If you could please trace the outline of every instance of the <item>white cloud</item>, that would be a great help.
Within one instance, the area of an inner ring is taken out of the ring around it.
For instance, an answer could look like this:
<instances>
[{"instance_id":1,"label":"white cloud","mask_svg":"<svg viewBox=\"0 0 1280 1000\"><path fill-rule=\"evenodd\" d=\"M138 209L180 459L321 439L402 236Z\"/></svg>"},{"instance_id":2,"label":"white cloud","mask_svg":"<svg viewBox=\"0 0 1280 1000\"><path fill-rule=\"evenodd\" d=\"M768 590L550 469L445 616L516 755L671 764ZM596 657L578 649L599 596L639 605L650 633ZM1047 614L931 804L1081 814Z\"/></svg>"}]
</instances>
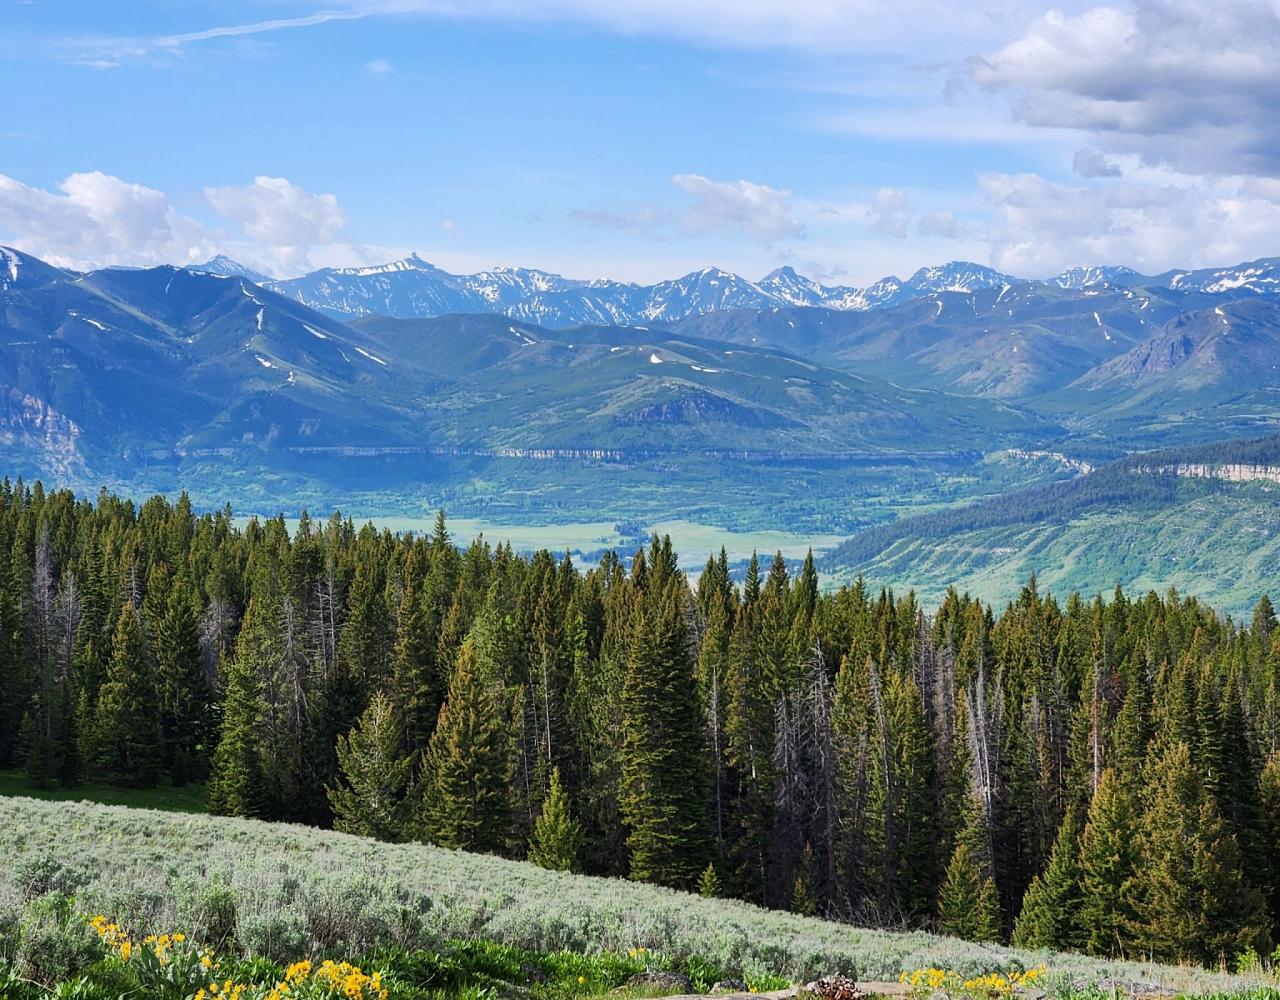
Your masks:
<instances>
[{"instance_id":1,"label":"white cloud","mask_svg":"<svg viewBox=\"0 0 1280 1000\"><path fill-rule=\"evenodd\" d=\"M265 272L278 275L302 272L334 259L364 263L379 259L383 248L334 242L347 220L334 195L314 195L282 178L259 177L244 187L205 188L207 200L221 215L239 224L245 236L240 239L179 212L163 191L96 171L70 174L52 190L45 190L0 174L0 237L54 264L80 269L114 265L147 266L201 262L221 252Z\"/></svg>"},{"instance_id":2,"label":"white cloud","mask_svg":"<svg viewBox=\"0 0 1280 1000\"><path fill-rule=\"evenodd\" d=\"M12 234L13 242L23 249L59 265L78 268L106 265L144 265L197 262L210 256L213 245L202 225L176 211L163 192L100 172L73 173L59 183L57 192L36 188L0 174L0 227Z\"/></svg>"},{"instance_id":3,"label":"white cloud","mask_svg":"<svg viewBox=\"0 0 1280 1000\"><path fill-rule=\"evenodd\" d=\"M921 235L949 239L958 238L961 234L961 226L954 212L950 210L933 210L921 216L917 224L917 229Z\"/></svg>"},{"instance_id":4,"label":"white cloud","mask_svg":"<svg viewBox=\"0 0 1280 1000\"><path fill-rule=\"evenodd\" d=\"M447 218L440 222L440 228L449 235L455 237L461 236L461 229L453 219Z\"/></svg>"},{"instance_id":5,"label":"white cloud","mask_svg":"<svg viewBox=\"0 0 1280 1000\"><path fill-rule=\"evenodd\" d=\"M265 244L281 246L297 246L330 242L345 226L347 217L332 194L313 194L283 178L259 176L248 186L204 187L205 198L220 215L240 225L246 235Z\"/></svg>"},{"instance_id":6,"label":"white cloud","mask_svg":"<svg viewBox=\"0 0 1280 1000\"><path fill-rule=\"evenodd\" d=\"M787 237L803 236L805 226L795 215L791 202L791 192L746 180L728 182L714 181L699 174L678 174L671 179L674 185L694 198L694 204L683 213L682 228L691 235L706 235L720 231L735 231L767 243Z\"/></svg>"},{"instance_id":7,"label":"white cloud","mask_svg":"<svg viewBox=\"0 0 1280 1000\"><path fill-rule=\"evenodd\" d=\"M1136 0L1128 6L1100 5L1074 16L1053 9L1034 20L1017 39L996 51L969 61L972 78L984 88L1013 95L1015 117L1031 126L1084 130L1105 150L1140 154L1146 162L1198 173L1263 175L1280 171L1280 46L1280 5L1273 0Z\"/></svg>"},{"instance_id":8,"label":"white cloud","mask_svg":"<svg viewBox=\"0 0 1280 1000\"><path fill-rule=\"evenodd\" d=\"M366 63L364 69L370 75L376 77L382 77L390 74L393 70L392 64L387 60L380 58L376 58Z\"/></svg>"},{"instance_id":9,"label":"white cloud","mask_svg":"<svg viewBox=\"0 0 1280 1000\"><path fill-rule=\"evenodd\" d=\"M1041 277L1078 264L1125 264L1151 273L1177 267L1212 266L1259 257L1275 251L1275 233L1280 230L1280 185L1239 178L1192 180L1171 176L1167 183L1136 182L1125 179L1096 184L1055 182L1033 173L982 175L979 185L993 212L987 236L992 265L1012 273Z\"/></svg>"},{"instance_id":10,"label":"white cloud","mask_svg":"<svg viewBox=\"0 0 1280 1000\"><path fill-rule=\"evenodd\" d=\"M911 200L905 191L895 188L885 187L877 190L871 205L866 214L868 228L874 232L899 238L905 238L908 234L911 218L910 214Z\"/></svg>"}]
</instances>

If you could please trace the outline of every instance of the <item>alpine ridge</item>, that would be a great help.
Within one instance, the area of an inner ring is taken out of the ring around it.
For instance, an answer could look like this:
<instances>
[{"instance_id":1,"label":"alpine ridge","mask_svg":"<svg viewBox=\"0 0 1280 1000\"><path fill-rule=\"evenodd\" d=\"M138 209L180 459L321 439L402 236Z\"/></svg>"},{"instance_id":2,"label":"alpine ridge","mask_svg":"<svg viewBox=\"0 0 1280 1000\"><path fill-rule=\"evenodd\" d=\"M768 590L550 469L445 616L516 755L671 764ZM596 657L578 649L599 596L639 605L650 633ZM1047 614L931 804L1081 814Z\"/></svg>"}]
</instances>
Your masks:
<instances>
[{"instance_id":1,"label":"alpine ridge","mask_svg":"<svg viewBox=\"0 0 1280 1000\"><path fill-rule=\"evenodd\" d=\"M322 269L298 277L264 282L270 289L338 319L380 314L397 318L425 318L454 313L495 313L543 326L561 328L582 324L635 325L678 322L703 315L744 309L819 308L848 312L875 311L944 292L964 294L1025 285L1079 291L1099 291L1145 287L1211 295L1242 294L1280 297L1280 259L1264 259L1226 268L1172 271L1149 277L1127 267L1076 267L1044 280L1016 277L976 263L957 261L921 268L905 280L889 275L865 287L822 284L785 265L754 281L713 266L649 286L606 279L578 280L527 267L503 267L467 275L452 274L414 255L381 265ZM201 269L250 277L243 267L217 257Z\"/></svg>"}]
</instances>

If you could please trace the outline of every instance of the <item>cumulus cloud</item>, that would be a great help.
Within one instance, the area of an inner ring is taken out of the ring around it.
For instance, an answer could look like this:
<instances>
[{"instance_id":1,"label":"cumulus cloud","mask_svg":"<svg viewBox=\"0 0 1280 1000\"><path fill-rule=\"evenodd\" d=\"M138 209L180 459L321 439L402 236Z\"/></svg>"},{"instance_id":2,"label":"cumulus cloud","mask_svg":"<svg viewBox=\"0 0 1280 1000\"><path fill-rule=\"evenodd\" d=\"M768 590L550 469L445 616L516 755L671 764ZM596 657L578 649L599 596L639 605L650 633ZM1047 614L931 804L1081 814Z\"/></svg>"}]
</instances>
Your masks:
<instances>
[{"instance_id":1,"label":"cumulus cloud","mask_svg":"<svg viewBox=\"0 0 1280 1000\"><path fill-rule=\"evenodd\" d=\"M386 60L381 58L377 58L370 61L365 64L365 71L370 75L376 77L382 77L390 74L393 70L392 64Z\"/></svg>"},{"instance_id":2,"label":"cumulus cloud","mask_svg":"<svg viewBox=\"0 0 1280 1000\"><path fill-rule=\"evenodd\" d=\"M961 226L954 212L947 210L936 210L925 213L921 216L917 224L917 230L921 235L948 239L957 239L961 234Z\"/></svg>"},{"instance_id":3,"label":"cumulus cloud","mask_svg":"<svg viewBox=\"0 0 1280 1000\"><path fill-rule=\"evenodd\" d=\"M899 188L883 187L876 192L871 205L866 214L868 228L874 232L903 239L907 236L911 220L911 202L909 196Z\"/></svg>"},{"instance_id":4,"label":"cumulus cloud","mask_svg":"<svg viewBox=\"0 0 1280 1000\"><path fill-rule=\"evenodd\" d=\"M1280 171L1280 43L1280 5L1271 0L1224 0L1208 5L1199 0L1136 0L1129 6L1100 5L1073 16L1054 9L1033 20L1020 36L999 50L970 60L969 73L981 87L1013 95L1015 117L1031 126L1083 129L1105 150L1139 154L1148 164L1166 164L1185 172L1264 175Z\"/></svg>"},{"instance_id":5,"label":"cumulus cloud","mask_svg":"<svg viewBox=\"0 0 1280 1000\"><path fill-rule=\"evenodd\" d=\"M344 227L348 218L333 194L313 194L283 178L257 176L250 185L204 188L205 198L220 215L240 225L246 235L262 243L277 246L298 246L330 242Z\"/></svg>"},{"instance_id":6,"label":"cumulus cloud","mask_svg":"<svg viewBox=\"0 0 1280 1000\"><path fill-rule=\"evenodd\" d=\"M243 187L206 187L205 197L217 213L240 226L244 237L231 236L223 227L208 225L177 210L165 192L97 171L71 174L50 191L0 174L0 235L17 246L55 264L80 269L114 265L143 266L198 263L222 252L270 274L295 273L316 266L315 262L338 251L347 258L365 256L362 245L334 243L347 219L333 194L315 195L282 178L259 177Z\"/></svg>"},{"instance_id":7,"label":"cumulus cloud","mask_svg":"<svg viewBox=\"0 0 1280 1000\"><path fill-rule=\"evenodd\" d=\"M767 243L787 237L803 236L805 226L795 215L791 202L791 192L746 180L728 182L712 180L699 174L678 174L671 179L677 188L693 197L695 203L683 214L682 227L691 235L705 235L721 231L738 232Z\"/></svg>"},{"instance_id":8,"label":"cumulus cloud","mask_svg":"<svg viewBox=\"0 0 1280 1000\"><path fill-rule=\"evenodd\" d=\"M0 227L12 234L13 241L23 249L59 265L78 268L106 265L152 265L160 263L190 263L208 258L213 245L201 224L175 210L165 193L100 172L73 173L59 183L57 192L34 187L0 174Z\"/></svg>"},{"instance_id":9,"label":"cumulus cloud","mask_svg":"<svg viewBox=\"0 0 1280 1000\"><path fill-rule=\"evenodd\" d=\"M1032 173L982 175L979 185L993 212L987 237L994 266L1010 272L1032 276L1047 275L1078 264L1121 263L1151 272L1186 266L1208 266L1258 257L1275 251L1275 234L1280 228L1280 185L1255 179L1187 180L1147 183L1123 179L1100 184L1057 182Z\"/></svg>"}]
</instances>

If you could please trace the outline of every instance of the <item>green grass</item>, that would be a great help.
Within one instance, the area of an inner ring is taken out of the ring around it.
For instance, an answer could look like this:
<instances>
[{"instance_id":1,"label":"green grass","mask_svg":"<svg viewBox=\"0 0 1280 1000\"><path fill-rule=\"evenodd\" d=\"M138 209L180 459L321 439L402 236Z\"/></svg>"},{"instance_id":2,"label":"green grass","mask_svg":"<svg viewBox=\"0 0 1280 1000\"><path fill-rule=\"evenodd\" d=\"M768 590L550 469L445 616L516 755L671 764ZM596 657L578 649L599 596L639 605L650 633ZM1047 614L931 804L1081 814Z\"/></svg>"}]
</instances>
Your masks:
<instances>
[{"instance_id":1,"label":"green grass","mask_svg":"<svg viewBox=\"0 0 1280 1000\"><path fill-rule=\"evenodd\" d=\"M129 788L97 783L86 783L70 787L36 788L28 780L23 772L14 770L0 770L0 796L23 796L53 802L86 802L151 809L169 812L200 813L205 812L205 790L202 785L190 784L183 787L174 787L166 783L154 788L145 789Z\"/></svg>"},{"instance_id":2,"label":"green grass","mask_svg":"<svg viewBox=\"0 0 1280 1000\"><path fill-rule=\"evenodd\" d=\"M1200 969L1087 958L975 944L922 932L889 932L766 910L737 901L706 899L649 885L546 871L531 865L415 844L390 844L298 826L83 803L72 805L14 797L0 805L0 942L49 894L73 897L79 912L107 914L137 934L182 929L214 944L232 942L238 953L281 964L306 955L342 957L368 955L383 947L436 953L450 941L483 941L542 953L625 954L644 946L678 969L695 960L747 979L772 975L799 982L834 973L856 975L865 981L894 981L902 970L935 965L969 975L1045 964L1079 982L1146 983L1185 992L1227 991L1259 981ZM32 946L48 950L47 936Z\"/></svg>"},{"instance_id":3,"label":"green grass","mask_svg":"<svg viewBox=\"0 0 1280 1000\"><path fill-rule=\"evenodd\" d=\"M1280 558L1280 490L1273 485L1193 482L1181 485L1172 503L1159 508L1137 505L1080 513L1062 522L1008 525L955 531L942 539L907 535L865 561L840 569L834 579L851 579L860 573L872 586L912 587L927 607L940 601L950 585L998 605L1016 597L1033 571L1041 587L1063 596L1072 591L1109 594L1118 583L1132 591L1176 589L1196 595L1229 615L1249 614L1263 592L1278 588L1274 568Z\"/></svg>"}]
</instances>

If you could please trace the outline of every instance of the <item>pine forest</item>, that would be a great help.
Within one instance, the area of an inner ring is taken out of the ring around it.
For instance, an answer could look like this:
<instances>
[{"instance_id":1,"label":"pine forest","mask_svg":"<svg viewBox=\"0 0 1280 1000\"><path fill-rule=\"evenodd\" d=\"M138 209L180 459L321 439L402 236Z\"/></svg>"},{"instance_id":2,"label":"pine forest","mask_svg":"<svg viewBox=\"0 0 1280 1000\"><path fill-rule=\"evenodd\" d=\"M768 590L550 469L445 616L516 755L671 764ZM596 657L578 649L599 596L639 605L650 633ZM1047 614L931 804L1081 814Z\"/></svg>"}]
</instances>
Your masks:
<instances>
[{"instance_id":1,"label":"pine forest","mask_svg":"<svg viewBox=\"0 0 1280 1000\"><path fill-rule=\"evenodd\" d=\"M1249 621L1233 621L1184 594L1049 595L1029 579L1016 601L995 609L952 590L938 608L860 583L823 592L812 560L752 559L743 573L720 552L694 577L681 572L668 539L584 569L544 551L526 556L479 541L459 548L442 514L431 536L395 535L340 518L236 522L229 510L195 516L187 499L136 504L103 491L94 502L6 480L0 503L0 768L22 768L34 786L74 786L87 779L134 787L204 782L213 813L299 822L394 841L414 841L532 861L546 868L621 877L866 925L933 929L972 940L1213 965L1271 951L1280 919L1280 633L1272 603L1262 594Z\"/></svg>"}]
</instances>

